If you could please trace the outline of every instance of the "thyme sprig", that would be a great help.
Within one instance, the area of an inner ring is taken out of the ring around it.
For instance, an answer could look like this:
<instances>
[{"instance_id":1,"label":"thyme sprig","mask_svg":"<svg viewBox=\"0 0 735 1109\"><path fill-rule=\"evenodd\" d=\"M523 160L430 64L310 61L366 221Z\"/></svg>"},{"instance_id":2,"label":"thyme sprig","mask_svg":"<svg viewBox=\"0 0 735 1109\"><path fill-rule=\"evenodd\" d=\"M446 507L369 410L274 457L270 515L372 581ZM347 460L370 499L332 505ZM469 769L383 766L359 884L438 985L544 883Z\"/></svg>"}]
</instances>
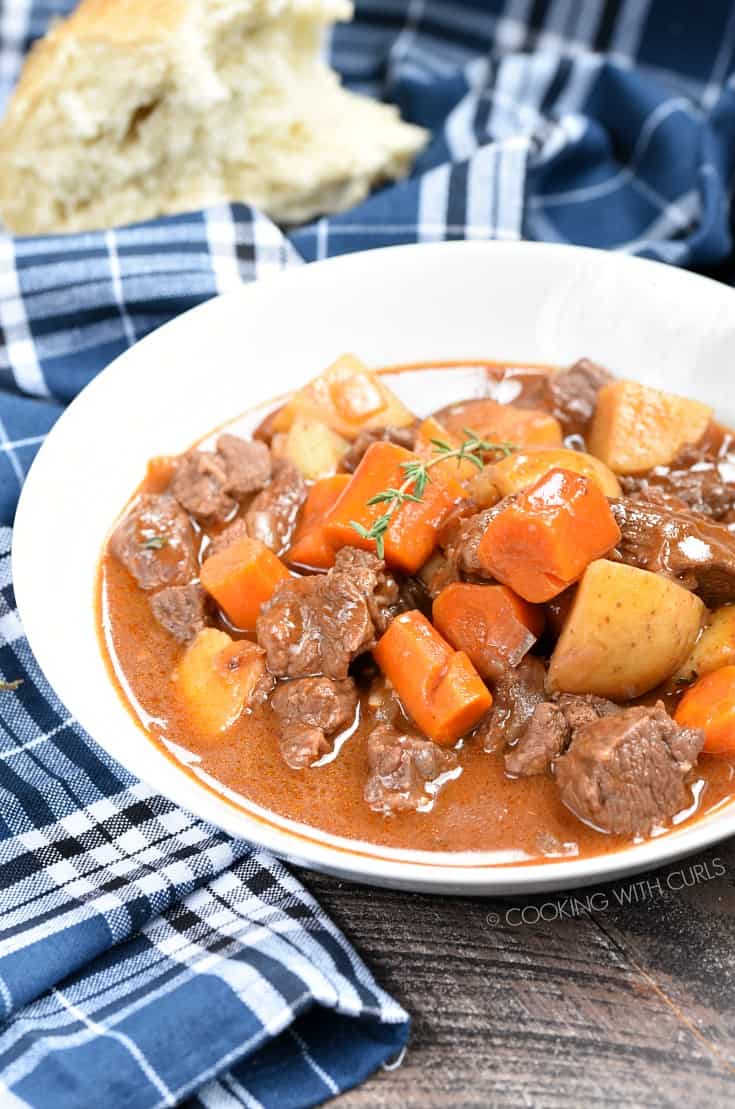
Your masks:
<instances>
[{"instance_id":1,"label":"thyme sprig","mask_svg":"<svg viewBox=\"0 0 735 1109\"><path fill-rule=\"evenodd\" d=\"M14 692L24 683L24 679L17 679L10 681L0 680L0 692Z\"/></svg>"},{"instance_id":2,"label":"thyme sprig","mask_svg":"<svg viewBox=\"0 0 735 1109\"><path fill-rule=\"evenodd\" d=\"M483 439L466 427L463 431L465 438L458 448L438 438L430 440L434 450L434 456L428 460L419 459L401 463L401 467L405 474L405 480L397 487L388 487L365 502L369 506L386 504L385 511L375 519L370 528L366 528L357 521L350 521L350 525L362 538L375 541L377 557L384 558L384 538L394 513L406 502L420 503L431 480L430 470L439 463L456 459L458 468L463 461L469 461L481 471L485 464L485 456L489 454L505 457L517 449L517 445L509 442L494 442Z\"/></svg>"}]
</instances>

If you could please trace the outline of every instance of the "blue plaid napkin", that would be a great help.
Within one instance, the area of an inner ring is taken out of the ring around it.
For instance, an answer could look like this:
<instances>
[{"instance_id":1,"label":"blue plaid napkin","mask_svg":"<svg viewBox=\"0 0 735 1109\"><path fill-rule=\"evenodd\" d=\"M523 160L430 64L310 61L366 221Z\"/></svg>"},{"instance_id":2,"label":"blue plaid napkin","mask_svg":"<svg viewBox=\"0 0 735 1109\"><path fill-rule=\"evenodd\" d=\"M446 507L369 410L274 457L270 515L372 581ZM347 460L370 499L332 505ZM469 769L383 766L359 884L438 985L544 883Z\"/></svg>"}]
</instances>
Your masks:
<instances>
[{"instance_id":1,"label":"blue plaid napkin","mask_svg":"<svg viewBox=\"0 0 735 1109\"><path fill-rule=\"evenodd\" d=\"M0 525L0 607L0 678L23 685L0 696L0 1105L58 1108L85 1106L134 1109L163 1105L300 1107L317 1103L353 1085L402 1048L407 1038L407 1015L379 989L349 944L282 865L173 807L110 760L65 711L35 666L15 610L8 556L16 498L37 448L63 408L106 363L153 328L212 295L286 265L385 244L465 238L540 238L630 251L733 280L731 206L735 163L735 4L723 0L536 0L358 0L356 21L334 30L331 57L351 88L398 102L405 116L432 129L433 139L409 181L380 191L348 213L314 222L285 238L266 218L242 205L226 206L103 233L15 240L0 233ZM0 0L0 101L8 93L32 39L71 5L65 0Z\"/></svg>"}]
</instances>

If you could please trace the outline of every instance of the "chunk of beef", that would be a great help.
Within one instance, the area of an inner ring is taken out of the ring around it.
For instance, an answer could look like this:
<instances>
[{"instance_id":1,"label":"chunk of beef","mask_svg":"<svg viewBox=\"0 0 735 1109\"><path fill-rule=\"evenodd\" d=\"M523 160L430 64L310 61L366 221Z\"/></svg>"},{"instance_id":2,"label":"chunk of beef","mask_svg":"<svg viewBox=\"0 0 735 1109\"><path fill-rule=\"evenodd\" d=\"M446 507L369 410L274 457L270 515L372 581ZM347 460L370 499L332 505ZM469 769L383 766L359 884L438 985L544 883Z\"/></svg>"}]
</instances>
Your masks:
<instances>
[{"instance_id":1,"label":"chunk of beef","mask_svg":"<svg viewBox=\"0 0 735 1109\"><path fill-rule=\"evenodd\" d=\"M323 674L336 679L346 678L351 660L373 646L376 640L376 629L371 613L375 606L375 599L366 597L349 574L334 567L327 574L285 580L261 609L257 622L257 639L266 651L270 670L278 676L299 677Z\"/></svg>"},{"instance_id":2,"label":"chunk of beef","mask_svg":"<svg viewBox=\"0 0 735 1109\"><path fill-rule=\"evenodd\" d=\"M170 488L177 501L196 519L204 524L225 520L236 508L236 500L226 492L227 474L224 460L214 452L193 450L182 455L176 465Z\"/></svg>"},{"instance_id":3,"label":"chunk of beef","mask_svg":"<svg viewBox=\"0 0 735 1109\"><path fill-rule=\"evenodd\" d=\"M249 536L247 524L245 520L242 516L238 516L233 522L229 524L210 541L204 553L204 560L224 550L233 543Z\"/></svg>"},{"instance_id":4,"label":"chunk of beef","mask_svg":"<svg viewBox=\"0 0 735 1109\"><path fill-rule=\"evenodd\" d=\"M596 408L599 390L615 379L608 371L586 358L582 358L568 368L551 374L523 374L520 379L521 388L518 396L510 402L516 407L544 409L558 420L566 437L573 436L586 437Z\"/></svg>"},{"instance_id":5,"label":"chunk of beef","mask_svg":"<svg viewBox=\"0 0 735 1109\"><path fill-rule=\"evenodd\" d=\"M339 681L322 676L280 682L271 699L272 708L282 723L289 724L303 723L320 728L326 734L330 735L348 725L353 721L357 705L357 693L354 681L350 677Z\"/></svg>"},{"instance_id":6,"label":"chunk of beef","mask_svg":"<svg viewBox=\"0 0 735 1109\"><path fill-rule=\"evenodd\" d=\"M496 513L493 507L478 513L459 523L453 551L449 549L450 558L453 552L457 567L461 574L481 576L483 572L478 556L478 548L483 535L490 521Z\"/></svg>"},{"instance_id":7,"label":"chunk of beef","mask_svg":"<svg viewBox=\"0 0 735 1109\"><path fill-rule=\"evenodd\" d=\"M443 589L452 584L461 580L461 576L457 563L457 548L452 546L448 540L446 551L436 549L419 572L419 580L426 594L430 600L435 599ZM418 604L414 606L425 611L423 605Z\"/></svg>"},{"instance_id":8,"label":"chunk of beef","mask_svg":"<svg viewBox=\"0 0 735 1109\"><path fill-rule=\"evenodd\" d=\"M463 576L474 577L488 577L479 561L478 554L479 544L489 523L509 502L511 498L505 498L497 504L471 516L457 517L444 531L441 538L441 545L448 563L444 568L444 584L448 584L451 574L455 574L454 581Z\"/></svg>"},{"instance_id":9,"label":"chunk of beef","mask_svg":"<svg viewBox=\"0 0 735 1109\"><path fill-rule=\"evenodd\" d=\"M334 568L335 574L347 574L367 602L371 618L378 635L383 632L392 618L401 608L399 587L395 579L385 568L385 562L377 557L374 553L353 547L345 547L336 553Z\"/></svg>"},{"instance_id":10,"label":"chunk of beef","mask_svg":"<svg viewBox=\"0 0 735 1109\"><path fill-rule=\"evenodd\" d=\"M362 430L345 452L340 462L340 469L345 472L354 472L369 447L376 442L390 442L410 450L414 449L416 432L416 425L400 428L391 426Z\"/></svg>"},{"instance_id":11,"label":"chunk of beef","mask_svg":"<svg viewBox=\"0 0 735 1109\"><path fill-rule=\"evenodd\" d=\"M598 395L601 388L614 380L612 375L604 368L583 357L569 368L550 375L549 382L550 412L560 422L565 436L576 435L586 438L596 408Z\"/></svg>"},{"instance_id":12,"label":"chunk of beef","mask_svg":"<svg viewBox=\"0 0 735 1109\"><path fill-rule=\"evenodd\" d=\"M430 809L440 785L439 779L457 769L458 761L454 752L442 748L425 738L403 733L388 725L383 724L374 729L368 739L368 765L369 773L364 792L365 801L373 811L388 814L404 811L418 811Z\"/></svg>"},{"instance_id":13,"label":"chunk of beef","mask_svg":"<svg viewBox=\"0 0 735 1109\"><path fill-rule=\"evenodd\" d=\"M558 694L551 700L537 705L527 726L516 742L505 751L505 770L513 776L522 777L544 773L550 769L553 761L565 751L570 741L579 729L602 717L619 711L619 707L612 701L592 695Z\"/></svg>"},{"instance_id":14,"label":"chunk of beef","mask_svg":"<svg viewBox=\"0 0 735 1109\"><path fill-rule=\"evenodd\" d=\"M735 600L735 536L725 526L688 511L678 511L664 506L619 499L610 501L612 511L621 530L621 540L617 549L622 561L633 566L667 575L686 588L698 591L709 608Z\"/></svg>"},{"instance_id":15,"label":"chunk of beef","mask_svg":"<svg viewBox=\"0 0 735 1109\"><path fill-rule=\"evenodd\" d=\"M266 650L269 669L278 676L302 677L322 673L337 678L346 678L350 660L374 643L374 631L367 604L348 583L338 582L335 588L326 575L291 579L284 582L261 608L256 625L258 643Z\"/></svg>"},{"instance_id":16,"label":"chunk of beef","mask_svg":"<svg viewBox=\"0 0 735 1109\"><path fill-rule=\"evenodd\" d=\"M577 731L588 724L607 716L617 714L621 707L611 700L592 694L579 694L559 693L553 695L553 699L558 705L563 714L571 733L572 738Z\"/></svg>"},{"instance_id":17,"label":"chunk of beef","mask_svg":"<svg viewBox=\"0 0 735 1109\"><path fill-rule=\"evenodd\" d=\"M226 472L226 492L237 499L241 499L264 488L271 477L271 454L266 444L260 441L248 440L229 434L221 434L217 441L217 455L223 460Z\"/></svg>"},{"instance_id":18,"label":"chunk of beef","mask_svg":"<svg viewBox=\"0 0 735 1109\"><path fill-rule=\"evenodd\" d=\"M519 778L544 773L567 746L570 734L570 729L560 707L552 702L542 702L536 706L529 722L517 742L506 751L504 760L506 772Z\"/></svg>"},{"instance_id":19,"label":"chunk of beef","mask_svg":"<svg viewBox=\"0 0 735 1109\"><path fill-rule=\"evenodd\" d=\"M199 521L206 524L221 522L229 517L244 496L263 488L271 473L270 452L264 443L245 440L229 434L223 434L218 438L216 451L190 450L177 460L171 484L171 491L182 506Z\"/></svg>"},{"instance_id":20,"label":"chunk of beef","mask_svg":"<svg viewBox=\"0 0 735 1109\"><path fill-rule=\"evenodd\" d=\"M669 467L659 467L643 475L621 477L620 482L625 493L636 498L643 496L649 500L657 493L667 498L670 507L687 509L708 516L717 521L729 521L735 509L735 455L726 451L721 454L704 440L703 444L684 446Z\"/></svg>"},{"instance_id":21,"label":"chunk of beef","mask_svg":"<svg viewBox=\"0 0 735 1109\"><path fill-rule=\"evenodd\" d=\"M398 585L398 601L397 608L401 611L418 610L431 621L432 615L432 599L435 594L431 593L427 587L422 568L419 576L401 576Z\"/></svg>"},{"instance_id":22,"label":"chunk of beef","mask_svg":"<svg viewBox=\"0 0 735 1109\"><path fill-rule=\"evenodd\" d=\"M627 481L632 493L626 498L637 504L650 505L672 511L679 512L689 511L689 506L679 497L666 489L650 485L642 485L639 489L629 483L636 479L626 479L622 477L619 479L622 486Z\"/></svg>"},{"instance_id":23,"label":"chunk of beef","mask_svg":"<svg viewBox=\"0 0 735 1109\"><path fill-rule=\"evenodd\" d=\"M168 586L186 584L196 576L197 570L194 533L189 519L171 494L141 494L110 537L110 550L132 575L143 590L152 591Z\"/></svg>"},{"instance_id":24,"label":"chunk of beef","mask_svg":"<svg viewBox=\"0 0 735 1109\"><path fill-rule=\"evenodd\" d=\"M283 725L280 736L279 744L284 761L291 769L298 770L307 768L330 751L330 744L321 729L316 727L302 724Z\"/></svg>"},{"instance_id":25,"label":"chunk of beef","mask_svg":"<svg viewBox=\"0 0 735 1109\"><path fill-rule=\"evenodd\" d=\"M276 683L275 679L266 666L265 653L262 648L252 641L244 639L236 641L236 646L233 653L227 653L226 667L230 672L243 671L246 679L246 691L245 708L249 711L267 701Z\"/></svg>"},{"instance_id":26,"label":"chunk of beef","mask_svg":"<svg viewBox=\"0 0 735 1109\"><path fill-rule=\"evenodd\" d=\"M659 702L655 707L632 707L596 720L578 731L567 752L555 762L555 777L563 803L580 819L606 833L637 836L650 833L655 827L663 825L689 804L691 797L685 778L696 762L704 741L704 732L678 726Z\"/></svg>"},{"instance_id":27,"label":"chunk of beef","mask_svg":"<svg viewBox=\"0 0 735 1109\"><path fill-rule=\"evenodd\" d=\"M156 621L180 643L189 643L205 627L206 603L206 593L199 583L190 583L182 586L170 586L156 593L151 599L151 608Z\"/></svg>"},{"instance_id":28,"label":"chunk of beef","mask_svg":"<svg viewBox=\"0 0 735 1109\"><path fill-rule=\"evenodd\" d=\"M528 368L509 367L501 371L496 383L491 389L491 396L500 402L510 404L514 407L525 409L547 410L550 405L549 383L550 371L541 369L535 370Z\"/></svg>"},{"instance_id":29,"label":"chunk of beef","mask_svg":"<svg viewBox=\"0 0 735 1109\"><path fill-rule=\"evenodd\" d=\"M534 656L526 656L517 668L506 668L495 684L493 692L494 702L489 714L475 731L476 738L481 739L485 751L493 752L514 741L522 734L534 714L536 708L544 699L545 667L541 659Z\"/></svg>"},{"instance_id":30,"label":"chunk of beef","mask_svg":"<svg viewBox=\"0 0 735 1109\"><path fill-rule=\"evenodd\" d=\"M272 479L269 485L255 497L246 514L245 518L248 534L262 542L278 555L282 553L290 546L299 511L306 498L307 490L303 476L293 464L280 459L274 466Z\"/></svg>"},{"instance_id":31,"label":"chunk of beef","mask_svg":"<svg viewBox=\"0 0 735 1109\"><path fill-rule=\"evenodd\" d=\"M354 681L349 678L339 681L322 676L292 680L280 683L271 697L271 705L282 726L282 750L286 763L294 769L300 769L314 761L331 748L327 738L353 722L357 706L357 693Z\"/></svg>"}]
</instances>

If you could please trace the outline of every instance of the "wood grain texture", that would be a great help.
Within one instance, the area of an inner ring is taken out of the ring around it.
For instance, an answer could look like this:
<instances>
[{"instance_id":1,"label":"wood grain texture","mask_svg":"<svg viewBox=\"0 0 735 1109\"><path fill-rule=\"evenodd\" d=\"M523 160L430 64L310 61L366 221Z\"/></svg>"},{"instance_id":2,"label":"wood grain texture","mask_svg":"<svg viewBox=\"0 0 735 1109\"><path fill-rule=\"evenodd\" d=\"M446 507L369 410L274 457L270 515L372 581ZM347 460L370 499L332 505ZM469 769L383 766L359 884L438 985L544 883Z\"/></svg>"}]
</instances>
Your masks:
<instances>
[{"instance_id":1,"label":"wood grain texture","mask_svg":"<svg viewBox=\"0 0 735 1109\"><path fill-rule=\"evenodd\" d=\"M444 1106L552 1109L589 1107L728 1107L735 1104L735 839L707 853L678 862L652 874L575 892L507 900L457 899L382 891L303 872L300 876L365 957L381 983L413 1014L413 1031L406 1059L398 1069L381 1073L335 1102L342 1109L431 1109ZM539 923L517 922L522 910Z\"/></svg>"}]
</instances>

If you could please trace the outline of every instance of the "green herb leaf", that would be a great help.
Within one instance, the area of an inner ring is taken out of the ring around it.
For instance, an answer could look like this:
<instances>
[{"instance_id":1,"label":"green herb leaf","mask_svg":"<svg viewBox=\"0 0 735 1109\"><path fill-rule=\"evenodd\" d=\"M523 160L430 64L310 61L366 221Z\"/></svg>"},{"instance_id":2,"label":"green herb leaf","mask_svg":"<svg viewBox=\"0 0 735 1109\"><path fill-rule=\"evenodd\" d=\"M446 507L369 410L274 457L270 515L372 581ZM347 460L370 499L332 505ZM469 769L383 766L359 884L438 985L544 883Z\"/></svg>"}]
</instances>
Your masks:
<instances>
[{"instance_id":1,"label":"green herb leaf","mask_svg":"<svg viewBox=\"0 0 735 1109\"><path fill-rule=\"evenodd\" d=\"M370 532L364 526L359 523L355 521L350 521L350 525L362 538L367 539L371 538Z\"/></svg>"},{"instance_id":2,"label":"green herb leaf","mask_svg":"<svg viewBox=\"0 0 735 1109\"><path fill-rule=\"evenodd\" d=\"M383 503L390 503L395 502L399 506L407 501L420 501L421 498L402 489L390 488L375 495L366 502L367 506L372 506Z\"/></svg>"},{"instance_id":3,"label":"green herb leaf","mask_svg":"<svg viewBox=\"0 0 735 1109\"><path fill-rule=\"evenodd\" d=\"M407 480L414 480L419 473L424 470L426 464L420 461L415 461L411 460L400 464L406 475Z\"/></svg>"},{"instance_id":4,"label":"green herb leaf","mask_svg":"<svg viewBox=\"0 0 735 1109\"><path fill-rule=\"evenodd\" d=\"M423 469L418 475L415 480L414 488L416 497L420 500L422 499L426 489L427 484L431 481L430 475L426 469Z\"/></svg>"},{"instance_id":5,"label":"green herb leaf","mask_svg":"<svg viewBox=\"0 0 735 1109\"><path fill-rule=\"evenodd\" d=\"M366 502L367 506L373 506L382 503L388 502L396 499L396 490L385 490L375 495Z\"/></svg>"},{"instance_id":6,"label":"green herb leaf","mask_svg":"<svg viewBox=\"0 0 735 1109\"><path fill-rule=\"evenodd\" d=\"M167 537L163 535L154 535L145 540L141 545L143 549L150 550L159 550L167 546L169 541Z\"/></svg>"}]
</instances>

